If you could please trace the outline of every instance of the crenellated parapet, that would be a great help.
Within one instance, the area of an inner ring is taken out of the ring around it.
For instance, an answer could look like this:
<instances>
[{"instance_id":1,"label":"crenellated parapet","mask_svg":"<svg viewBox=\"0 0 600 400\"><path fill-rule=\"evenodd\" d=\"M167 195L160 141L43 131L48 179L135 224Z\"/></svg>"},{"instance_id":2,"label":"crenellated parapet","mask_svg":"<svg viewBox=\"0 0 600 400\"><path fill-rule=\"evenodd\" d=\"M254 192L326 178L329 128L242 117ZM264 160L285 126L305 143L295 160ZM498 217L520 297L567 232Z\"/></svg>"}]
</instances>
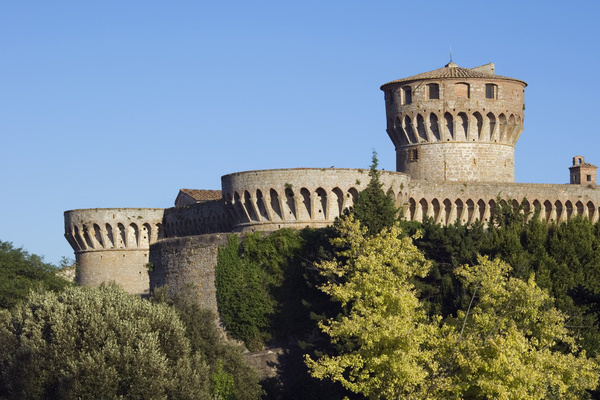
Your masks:
<instances>
[{"instance_id":1,"label":"crenellated parapet","mask_svg":"<svg viewBox=\"0 0 600 400\"><path fill-rule=\"evenodd\" d=\"M381 87L385 95L388 134L395 146L397 158L397 171L408 173L414 179L422 179L448 181L481 181L514 182L514 147L523 130L524 112L524 90L526 83L519 80L494 74L494 65L490 64L472 69L461 68L452 62L443 68L387 83Z\"/></svg>"},{"instance_id":2,"label":"crenellated parapet","mask_svg":"<svg viewBox=\"0 0 600 400\"><path fill-rule=\"evenodd\" d=\"M314 168L300 168L298 169L278 169L240 172L222 176L222 189L225 205L230 213L234 231L259 230L269 231L285 227L295 228L312 227L321 227L329 225L347 208L352 205L359 192L365 188L370 179L367 170L356 169ZM405 201L403 193L410 179L406 174L386 171L382 171L381 180L385 189L391 188L398 203Z\"/></svg>"},{"instance_id":3,"label":"crenellated parapet","mask_svg":"<svg viewBox=\"0 0 600 400\"><path fill-rule=\"evenodd\" d=\"M140 294L148 293L149 284L148 273L148 255L149 247L163 236L162 225L164 209L132 208L115 208L113 209L86 209L72 210L64 212L65 222L65 237L75 251L77 267L77 282L82 285L95 286L103 282L115 281L121 285L130 292Z\"/></svg>"}]
</instances>

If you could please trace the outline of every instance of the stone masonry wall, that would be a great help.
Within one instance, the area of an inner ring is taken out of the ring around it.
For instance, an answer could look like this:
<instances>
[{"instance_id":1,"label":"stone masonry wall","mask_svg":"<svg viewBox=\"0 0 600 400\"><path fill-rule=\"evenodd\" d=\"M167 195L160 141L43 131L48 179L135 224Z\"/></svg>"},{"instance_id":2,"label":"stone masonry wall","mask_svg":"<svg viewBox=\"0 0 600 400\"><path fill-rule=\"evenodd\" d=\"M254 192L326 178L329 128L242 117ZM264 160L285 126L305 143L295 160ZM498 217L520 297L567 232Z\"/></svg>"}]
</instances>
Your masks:
<instances>
[{"instance_id":1,"label":"stone masonry wall","mask_svg":"<svg viewBox=\"0 0 600 400\"><path fill-rule=\"evenodd\" d=\"M401 148L397 150L397 167L398 171L407 173L415 180L463 181L474 182L514 182L514 147L510 145L472 142L473 143L455 143L450 146L446 143L426 143L408 148Z\"/></svg>"},{"instance_id":2,"label":"stone masonry wall","mask_svg":"<svg viewBox=\"0 0 600 400\"><path fill-rule=\"evenodd\" d=\"M592 185L588 186L563 184L485 183L472 182L468 183L413 181L407 189L407 200L405 204L405 216L410 220L420 221L426 216L432 217L437 222L444 224L454 223L457 219L464 223L471 223L478 219L484 222L488 221L499 201L511 201L514 209L526 198L525 211L533 212L537 208L541 208L540 219L549 222L565 221L577 215L581 215L595 222L599 219L600 211L600 187Z\"/></svg>"},{"instance_id":3,"label":"stone masonry wall","mask_svg":"<svg viewBox=\"0 0 600 400\"><path fill-rule=\"evenodd\" d=\"M292 228L319 227L330 225L344 209L351 206L358 193L366 187L370 179L368 169L300 168L296 169L265 170L241 172L222 176L222 190L225 204L233 218L233 231L259 230L268 231L288 227ZM405 174L382 170L381 181L385 189L393 188L394 193L399 193L407 184L410 178Z\"/></svg>"},{"instance_id":4,"label":"stone masonry wall","mask_svg":"<svg viewBox=\"0 0 600 400\"><path fill-rule=\"evenodd\" d=\"M65 237L74 249L77 267L76 279L79 284L85 286L96 286L104 282L114 281L121 285L126 291L136 294L148 294L149 284L147 269L149 246L162 236L162 227L163 209L129 208L116 208L112 209L81 209L64 212L65 222Z\"/></svg>"},{"instance_id":5,"label":"stone masonry wall","mask_svg":"<svg viewBox=\"0 0 600 400\"><path fill-rule=\"evenodd\" d=\"M216 312L217 310L215 280L215 267L217 263L218 248L227 243L227 234L217 233L180 238L170 238L161 240L151 246L149 260L151 265L150 278L151 291L163 285L168 285L169 294L173 295L178 292L189 291L198 299L199 304Z\"/></svg>"}]
</instances>

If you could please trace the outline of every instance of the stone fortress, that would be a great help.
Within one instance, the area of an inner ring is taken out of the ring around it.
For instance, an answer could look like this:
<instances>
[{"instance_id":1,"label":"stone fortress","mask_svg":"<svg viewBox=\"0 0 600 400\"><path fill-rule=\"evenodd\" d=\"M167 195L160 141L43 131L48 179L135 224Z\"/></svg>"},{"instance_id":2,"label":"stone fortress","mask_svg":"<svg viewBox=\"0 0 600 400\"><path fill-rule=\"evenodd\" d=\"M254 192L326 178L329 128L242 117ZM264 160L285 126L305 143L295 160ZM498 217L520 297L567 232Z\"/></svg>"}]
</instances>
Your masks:
<instances>
[{"instance_id":1,"label":"stone fortress","mask_svg":"<svg viewBox=\"0 0 600 400\"><path fill-rule=\"evenodd\" d=\"M471 69L459 67L450 61L445 67L384 84L381 88L385 95L387 131L396 149L397 172L382 171L381 179L386 189L391 188L397 205L403 207L405 219L420 221L427 216L442 224L488 221L500 202L511 201L514 208L524 199L525 212L540 209L539 218L548 222L565 221L579 214L597 222L600 211L600 192L596 184L596 166L587 163L582 156L575 156L570 171L570 184L527 184L514 182L514 148L523 129L525 81L496 75L492 63ZM181 189L175 201L175 207L167 209L80 209L65 212L65 236L74 249L78 268L77 279L81 285L96 285L106 281L116 281L131 293L148 294L151 289L168 283L171 293L188 286L194 288L201 304L216 310L214 268L219 247L226 243L228 232L271 231L284 228L322 227L331 224L369 183L368 169L299 168L239 172L222 176L222 190L203 190Z\"/></svg>"}]
</instances>

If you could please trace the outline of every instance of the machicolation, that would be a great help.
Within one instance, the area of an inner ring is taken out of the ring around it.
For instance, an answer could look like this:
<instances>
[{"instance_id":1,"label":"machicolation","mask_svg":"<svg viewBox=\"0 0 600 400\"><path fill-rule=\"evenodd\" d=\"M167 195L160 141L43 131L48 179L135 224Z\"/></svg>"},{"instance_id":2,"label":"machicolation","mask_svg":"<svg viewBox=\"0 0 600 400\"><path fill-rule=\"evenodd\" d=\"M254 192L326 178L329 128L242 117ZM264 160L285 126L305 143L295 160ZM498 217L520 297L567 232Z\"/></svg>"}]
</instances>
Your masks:
<instances>
[{"instance_id":1,"label":"machicolation","mask_svg":"<svg viewBox=\"0 0 600 400\"><path fill-rule=\"evenodd\" d=\"M391 189L397 204L403 207L405 219L419 221L429 216L439 224L487 222L501 201L511 201L515 210L522 202L526 211L540 210L537 218L549 222L565 221L578 215L597 221L600 213L600 191L596 185L597 167L576 156L570 169L570 184L530 184L514 182L514 150L524 125L524 91L526 83L517 79L495 75L495 66L491 63L475 68L462 68L451 62L442 68L383 84L387 121L387 132L395 147L397 172L382 171L381 179L386 189ZM152 288L167 284L172 292L187 286L193 287L201 304L216 311L214 276L218 248L226 242L227 233L327 226L349 206L369 181L368 170L298 168L238 172L223 176L221 190L182 189L176 198L175 207L166 209L138 209L134 208L71 210L65 212L65 235L75 252L78 267L77 280L81 285L97 285L106 281L116 281L131 293L147 294Z\"/></svg>"}]
</instances>

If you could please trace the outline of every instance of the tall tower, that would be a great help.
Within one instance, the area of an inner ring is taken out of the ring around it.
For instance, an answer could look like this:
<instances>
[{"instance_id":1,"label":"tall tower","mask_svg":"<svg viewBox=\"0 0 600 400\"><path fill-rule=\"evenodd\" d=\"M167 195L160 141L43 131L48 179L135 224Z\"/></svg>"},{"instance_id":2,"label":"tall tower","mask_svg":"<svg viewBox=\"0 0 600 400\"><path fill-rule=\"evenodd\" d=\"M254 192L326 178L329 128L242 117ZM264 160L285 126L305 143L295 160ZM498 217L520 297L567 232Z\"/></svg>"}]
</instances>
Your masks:
<instances>
[{"instance_id":1,"label":"tall tower","mask_svg":"<svg viewBox=\"0 0 600 400\"><path fill-rule=\"evenodd\" d=\"M440 181L514 182L514 147L523 129L524 111L524 89L527 84L521 80L495 75L493 63L470 69L458 67L455 63L451 62L443 68L386 83L380 87L385 94L387 131L396 148L396 168L398 172L408 173L413 179Z\"/></svg>"}]
</instances>

